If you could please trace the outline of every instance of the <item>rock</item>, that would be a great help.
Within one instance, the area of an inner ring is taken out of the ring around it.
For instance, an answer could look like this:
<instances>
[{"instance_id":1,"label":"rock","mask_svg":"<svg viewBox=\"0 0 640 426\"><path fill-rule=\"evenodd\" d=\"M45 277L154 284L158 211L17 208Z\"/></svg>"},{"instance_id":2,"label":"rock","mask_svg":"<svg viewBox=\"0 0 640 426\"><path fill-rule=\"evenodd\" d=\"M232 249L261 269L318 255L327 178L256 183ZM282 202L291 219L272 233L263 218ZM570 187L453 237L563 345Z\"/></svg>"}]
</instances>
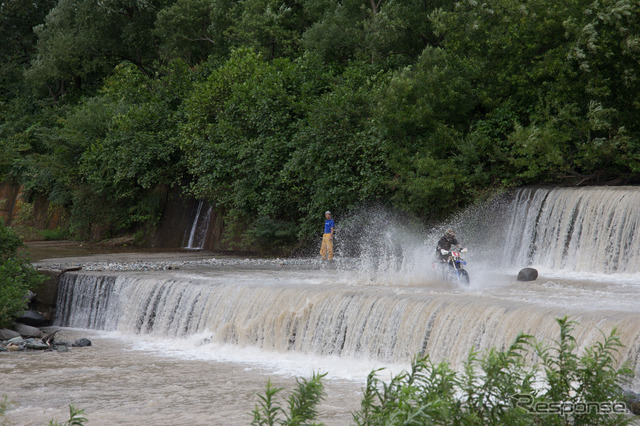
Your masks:
<instances>
[{"instance_id":1,"label":"rock","mask_svg":"<svg viewBox=\"0 0 640 426\"><path fill-rule=\"evenodd\" d=\"M42 337L42 331L37 328L27 325L18 323L14 325L14 330L24 337Z\"/></svg>"},{"instance_id":2,"label":"rock","mask_svg":"<svg viewBox=\"0 0 640 426\"><path fill-rule=\"evenodd\" d=\"M69 350L67 346L63 345L59 346L56 346L56 350L59 352L63 353L65 352L69 352Z\"/></svg>"},{"instance_id":3,"label":"rock","mask_svg":"<svg viewBox=\"0 0 640 426\"><path fill-rule=\"evenodd\" d=\"M29 302L27 303L32 303L36 299L37 295L31 291L29 289L28 292L26 296L25 297L25 301Z\"/></svg>"},{"instance_id":4,"label":"rock","mask_svg":"<svg viewBox=\"0 0 640 426\"><path fill-rule=\"evenodd\" d=\"M84 347L91 346L91 344L92 344L90 340L86 338L80 338L82 339L77 339L73 344L74 347Z\"/></svg>"},{"instance_id":5,"label":"rock","mask_svg":"<svg viewBox=\"0 0 640 426\"><path fill-rule=\"evenodd\" d=\"M20 337L19 333L13 330L7 329L0 329L0 340L8 340L16 337Z\"/></svg>"},{"instance_id":6,"label":"rock","mask_svg":"<svg viewBox=\"0 0 640 426\"><path fill-rule=\"evenodd\" d=\"M21 348L17 345L9 345L8 347L7 345L7 350L10 351L19 351L20 349Z\"/></svg>"},{"instance_id":7,"label":"rock","mask_svg":"<svg viewBox=\"0 0 640 426\"><path fill-rule=\"evenodd\" d=\"M29 326L38 327L48 324L48 320L42 315L38 311L32 310L28 310L16 320L19 323L25 324Z\"/></svg>"},{"instance_id":8,"label":"rock","mask_svg":"<svg viewBox=\"0 0 640 426\"><path fill-rule=\"evenodd\" d=\"M40 350L45 350L49 349L49 346L41 342L34 339L30 339L25 342L25 347L29 349Z\"/></svg>"},{"instance_id":9,"label":"rock","mask_svg":"<svg viewBox=\"0 0 640 426\"><path fill-rule=\"evenodd\" d=\"M628 409L635 415L640 415L640 395L630 391L624 391L623 394L624 401Z\"/></svg>"},{"instance_id":10,"label":"rock","mask_svg":"<svg viewBox=\"0 0 640 426\"><path fill-rule=\"evenodd\" d=\"M517 281L523 281L523 282L536 280L538 277L538 272L536 269L527 267L529 268L524 268L520 270L517 277Z\"/></svg>"},{"instance_id":11,"label":"rock","mask_svg":"<svg viewBox=\"0 0 640 426\"><path fill-rule=\"evenodd\" d=\"M55 340L53 343L54 346L59 347L63 347L61 346L67 347L71 347L72 345L72 343L66 340Z\"/></svg>"},{"instance_id":12,"label":"rock","mask_svg":"<svg viewBox=\"0 0 640 426\"><path fill-rule=\"evenodd\" d=\"M17 336L17 337L11 339L5 342L6 345L15 344L20 344L24 342L24 340L21 336Z\"/></svg>"},{"instance_id":13,"label":"rock","mask_svg":"<svg viewBox=\"0 0 640 426\"><path fill-rule=\"evenodd\" d=\"M0 345L0 352L4 352L8 350L7 349L5 346Z\"/></svg>"}]
</instances>

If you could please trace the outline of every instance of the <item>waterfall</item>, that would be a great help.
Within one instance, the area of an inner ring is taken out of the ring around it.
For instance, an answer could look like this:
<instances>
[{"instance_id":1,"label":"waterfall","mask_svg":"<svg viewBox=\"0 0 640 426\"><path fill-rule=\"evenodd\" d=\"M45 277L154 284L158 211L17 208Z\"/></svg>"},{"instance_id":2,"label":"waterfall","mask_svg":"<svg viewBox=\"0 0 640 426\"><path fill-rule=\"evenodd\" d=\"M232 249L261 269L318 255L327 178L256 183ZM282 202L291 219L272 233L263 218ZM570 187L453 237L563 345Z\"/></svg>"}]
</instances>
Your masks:
<instances>
[{"instance_id":1,"label":"waterfall","mask_svg":"<svg viewBox=\"0 0 640 426\"><path fill-rule=\"evenodd\" d=\"M469 228L463 232L479 241L488 235L487 246L500 240L502 255L508 268L533 265L545 271L569 271L528 283L516 283L515 276L490 266L491 273L465 289L428 282L429 260L433 246L424 235L396 232L382 233L378 244L368 244L377 255L365 256L364 266L377 276L361 278L359 268L340 270L299 266L290 270L274 264L269 267L204 267L192 270L144 272L72 272L62 275L59 284L56 325L112 331L126 334L175 339L204 335L214 343L260 349L268 353L296 353L407 364L416 354L428 354L435 361L445 360L460 368L471 350L506 349L521 331L548 343L559 337L556 319L567 315L578 323L573 334L581 350L603 339L599 329L607 333L617 327L623 347L619 358L637 372L634 386L640 390L640 329L638 325L637 282L625 275L640 272L640 209L640 187L520 189L509 204L498 204L498 212L489 216L503 228L483 225L485 215L478 215L478 233ZM189 235L189 247L202 247L212 209L200 201ZM396 279L403 272L412 279Z\"/></svg>"},{"instance_id":2,"label":"waterfall","mask_svg":"<svg viewBox=\"0 0 640 426\"><path fill-rule=\"evenodd\" d=\"M204 200L200 200L198 203L193 221L190 228L188 230L188 238L184 248L191 249L203 249L205 244L213 210L213 206L207 206L203 215L202 212L206 204ZM187 235L185 233L185 240Z\"/></svg>"},{"instance_id":3,"label":"waterfall","mask_svg":"<svg viewBox=\"0 0 640 426\"><path fill-rule=\"evenodd\" d=\"M509 265L518 267L528 265L554 270L594 273L640 273L640 195L640 187L587 187L581 188L520 189L517 193L512 205L503 257Z\"/></svg>"},{"instance_id":4,"label":"waterfall","mask_svg":"<svg viewBox=\"0 0 640 426\"><path fill-rule=\"evenodd\" d=\"M273 284L262 285L256 281L230 280L229 284L186 273L100 275L88 273L67 273L60 279L57 326L114 330L128 334L146 334L172 338L210 332L213 340L221 343L256 347L269 351L296 352L405 363L418 353L427 353L435 360L447 360L455 365L461 366L471 349L506 348L521 331L549 341L558 337L558 328L554 320L567 314L579 323L574 334L579 344L589 345L601 339L600 328L608 332L615 326L622 332L622 340L627 346L622 352L622 358L636 367L640 346L640 332L636 313L535 305L511 300L500 300L475 294L456 294L421 292L398 293L394 288L371 288L366 286Z\"/></svg>"}]
</instances>

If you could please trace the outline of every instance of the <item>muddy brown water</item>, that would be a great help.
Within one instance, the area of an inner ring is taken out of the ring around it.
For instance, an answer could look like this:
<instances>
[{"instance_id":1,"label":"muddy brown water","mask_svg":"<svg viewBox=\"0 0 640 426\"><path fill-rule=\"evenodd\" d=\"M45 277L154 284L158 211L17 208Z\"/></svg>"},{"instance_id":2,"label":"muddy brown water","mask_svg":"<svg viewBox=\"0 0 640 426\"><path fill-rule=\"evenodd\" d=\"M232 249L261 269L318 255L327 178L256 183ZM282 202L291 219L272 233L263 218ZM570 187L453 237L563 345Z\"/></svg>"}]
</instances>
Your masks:
<instances>
[{"instance_id":1,"label":"muddy brown water","mask_svg":"<svg viewBox=\"0 0 640 426\"><path fill-rule=\"evenodd\" d=\"M86 348L71 348L69 353L46 352L0 353L0 395L7 395L15 404L10 407L3 421L10 425L45 425L53 418L60 422L68 420L68 403L85 410L91 425L139 424L170 425L182 424L197 425L246 425L252 421L250 412L258 400L257 395L269 379L287 394L296 385L293 376L275 375L250 364L177 359L143 351L131 350L131 346L117 339L103 336L91 331L66 329L59 333L63 339L90 338L94 345ZM361 384L350 381L326 380L325 385L328 397L319 408L321 420L330 425L349 424L351 417L350 411L358 408L361 394Z\"/></svg>"},{"instance_id":2,"label":"muddy brown water","mask_svg":"<svg viewBox=\"0 0 640 426\"><path fill-rule=\"evenodd\" d=\"M597 329L608 331L617 325L624 343L623 360L636 361L640 352L640 333L637 298L640 293L638 274L610 275L544 271L535 283L516 283L514 271L495 273L492 268L480 269L481 262L470 262L471 287L461 287L439 281L425 261L414 261L404 271L370 276L367 270L320 270L305 266L253 268L232 266L168 271L115 272L112 281L101 283L113 305L97 304L104 296L90 284L104 273L82 271L68 274L66 284L68 292L66 326L91 327L97 317L102 330L63 329L64 338L90 337L95 346L73 350L69 353L0 353L0 394L16 402L3 419L9 424L45 424L53 418L65 421L69 403L86 410L92 424L250 424L252 409L268 378L289 391L295 384L295 376L307 376L318 367L333 374L325 381L328 397L320 408L319 420L329 424L347 424L358 407L366 373L377 366L368 360L377 357L384 362L405 364L424 346L436 361L447 360L458 366L471 348L505 347L520 330L548 340L558 337L555 319L567 314L580 322L575 334L578 341L589 346L602 337ZM153 251L92 255L87 261L199 259L213 256L209 253L161 253ZM56 249L41 256L62 258L67 254ZM136 332L136 321L142 319L147 334ZM300 336L288 325L300 323ZM336 335L345 337L336 347ZM267 300L274 309L263 309ZM633 389L640 389L637 379Z\"/></svg>"}]
</instances>

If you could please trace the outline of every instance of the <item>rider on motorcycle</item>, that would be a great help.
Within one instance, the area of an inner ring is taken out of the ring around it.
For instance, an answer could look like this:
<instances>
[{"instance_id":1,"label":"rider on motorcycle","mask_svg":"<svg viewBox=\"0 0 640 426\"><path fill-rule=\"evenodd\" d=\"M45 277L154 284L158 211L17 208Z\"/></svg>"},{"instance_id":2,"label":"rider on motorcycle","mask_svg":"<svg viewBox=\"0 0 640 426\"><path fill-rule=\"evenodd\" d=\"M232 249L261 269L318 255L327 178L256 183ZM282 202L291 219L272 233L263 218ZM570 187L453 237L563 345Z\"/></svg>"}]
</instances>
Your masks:
<instances>
[{"instance_id":1,"label":"rider on motorcycle","mask_svg":"<svg viewBox=\"0 0 640 426\"><path fill-rule=\"evenodd\" d=\"M449 258L449 254L442 255L441 250L449 251L453 245L454 246L461 250L461 246L455 237L455 233L452 229L448 229L445 233L443 237L439 240L437 244L436 253L437 257L441 262L448 263Z\"/></svg>"}]
</instances>

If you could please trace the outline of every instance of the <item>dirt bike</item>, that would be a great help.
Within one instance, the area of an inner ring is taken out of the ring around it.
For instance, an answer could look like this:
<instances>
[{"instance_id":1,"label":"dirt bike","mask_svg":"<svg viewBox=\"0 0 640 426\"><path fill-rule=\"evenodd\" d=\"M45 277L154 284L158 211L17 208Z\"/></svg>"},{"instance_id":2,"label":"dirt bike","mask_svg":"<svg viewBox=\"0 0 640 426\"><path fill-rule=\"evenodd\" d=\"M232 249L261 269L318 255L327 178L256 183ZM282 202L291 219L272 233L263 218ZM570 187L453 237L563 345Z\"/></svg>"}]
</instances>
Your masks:
<instances>
[{"instance_id":1,"label":"dirt bike","mask_svg":"<svg viewBox=\"0 0 640 426\"><path fill-rule=\"evenodd\" d=\"M464 249L458 250L454 249L449 251L442 249L440 251L443 256L448 256L446 263L447 267L443 262L442 265L446 268L444 272L449 274L452 278L466 285L469 285L470 279L467 271L463 268L466 264L466 261L462 259L461 255L467 252L467 248L462 248Z\"/></svg>"}]
</instances>

